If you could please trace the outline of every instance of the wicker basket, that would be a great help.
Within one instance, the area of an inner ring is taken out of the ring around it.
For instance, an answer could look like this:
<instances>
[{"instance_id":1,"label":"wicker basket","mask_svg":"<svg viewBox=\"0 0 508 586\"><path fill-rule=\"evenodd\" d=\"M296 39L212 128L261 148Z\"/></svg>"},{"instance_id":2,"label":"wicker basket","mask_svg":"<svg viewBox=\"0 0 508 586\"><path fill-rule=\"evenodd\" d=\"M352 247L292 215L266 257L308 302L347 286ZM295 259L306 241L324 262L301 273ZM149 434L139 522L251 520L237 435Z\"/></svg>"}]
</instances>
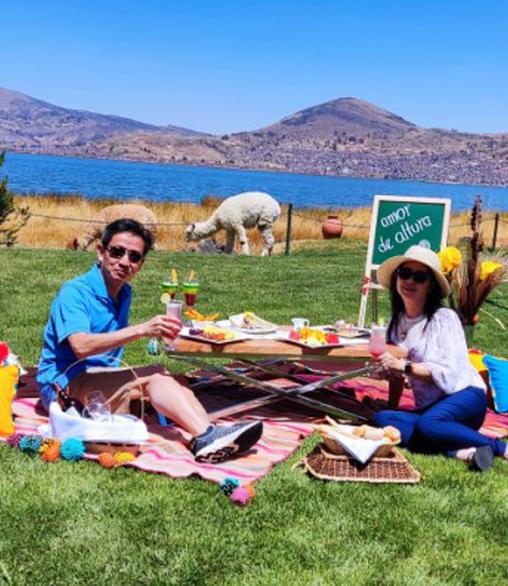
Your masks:
<instances>
[{"instance_id":1,"label":"wicker basket","mask_svg":"<svg viewBox=\"0 0 508 586\"><path fill-rule=\"evenodd\" d=\"M363 465L344 455L335 455L328 452L322 444L315 447L314 451L296 463L294 467L302 467L312 476L321 480L370 483L377 484L384 483L415 484L421 481L421 474L413 468L404 456L394 449L392 456L387 458L377 457L372 458L368 463Z\"/></svg>"},{"instance_id":2,"label":"wicker basket","mask_svg":"<svg viewBox=\"0 0 508 586\"><path fill-rule=\"evenodd\" d=\"M110 442L109 443L103 442L84 442L85 446L86 452L93 454L109 453L109 454L113 455L119 452L126 452L132 454L136 457L139 453L141 444L114 443Z\"/></svg>"}]
</instances>

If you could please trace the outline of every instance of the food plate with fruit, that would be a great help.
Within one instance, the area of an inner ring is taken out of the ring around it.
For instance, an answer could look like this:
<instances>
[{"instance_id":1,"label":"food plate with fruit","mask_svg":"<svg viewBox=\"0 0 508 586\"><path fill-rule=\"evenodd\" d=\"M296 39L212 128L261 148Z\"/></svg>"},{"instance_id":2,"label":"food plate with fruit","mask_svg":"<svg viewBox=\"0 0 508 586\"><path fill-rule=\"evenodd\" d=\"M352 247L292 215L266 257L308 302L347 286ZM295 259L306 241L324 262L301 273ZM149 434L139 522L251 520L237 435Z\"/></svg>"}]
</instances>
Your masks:
<instances>
[{"instance_id":1,"label":"food plate with fruit","mask_svg":"<svg viewBox=\"0 0 508 586\"><path fill-rule=\"evenodd\" d=\"M364 344L364 340L347 338L339 336L336 332L332 331L326 326L320 326L318 327L306 327L298 330L292 329L288 331L279 331L280 336L279 339L285 341L295 343L308 348L323 348L338 347L348 345Z\"/></svg>"},{"instance_id":2,"label":"food plate with fruit","mask_svg":"<svg viewBox=\"0 0 508 586\"><path fill-rule=\"evenodd\" d=\"M205 325L197 327L183 327L178 336L204 342L216 344L225 344L249 339L249 337L233 330L213 325Z\"/></svg>"}]
</instances>

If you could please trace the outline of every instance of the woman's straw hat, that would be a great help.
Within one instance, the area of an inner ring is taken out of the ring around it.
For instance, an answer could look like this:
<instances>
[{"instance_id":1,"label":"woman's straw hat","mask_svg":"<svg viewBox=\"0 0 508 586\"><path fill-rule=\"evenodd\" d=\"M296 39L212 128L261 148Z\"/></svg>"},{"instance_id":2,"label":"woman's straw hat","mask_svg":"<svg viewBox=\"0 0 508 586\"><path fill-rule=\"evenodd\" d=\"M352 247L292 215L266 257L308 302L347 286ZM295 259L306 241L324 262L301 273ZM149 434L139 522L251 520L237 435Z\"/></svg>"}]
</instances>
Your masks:
<instances>
[{"instance_id":1,"label":"woman's straw hat","mask_svg":"<svg viewBox=\"0 0 508 586\"><path fill-rule=\"evenodd\" d=\"M430 249L417 245L413 245L402 255L393 257L387 260L380 265L377 271L377 278L379 283L389 290L393 273L401 264L411 261L415 261L423 264L430 268L434 274L435 278L441 289L442 297L450 296L451 288L449 282L441 271L441 264L438 255Z\"/></svg>"}]
</instances>

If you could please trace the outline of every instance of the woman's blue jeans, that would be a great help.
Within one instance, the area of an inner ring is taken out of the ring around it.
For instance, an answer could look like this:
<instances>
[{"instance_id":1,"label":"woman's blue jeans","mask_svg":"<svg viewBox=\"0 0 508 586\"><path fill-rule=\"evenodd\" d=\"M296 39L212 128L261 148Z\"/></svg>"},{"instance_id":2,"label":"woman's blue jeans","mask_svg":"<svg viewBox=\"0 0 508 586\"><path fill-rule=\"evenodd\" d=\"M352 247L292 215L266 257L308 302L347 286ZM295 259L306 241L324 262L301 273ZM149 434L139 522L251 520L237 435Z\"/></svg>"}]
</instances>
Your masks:
<instances>
[{"instance_id":1,"label":"woman's blue jeans","mask_svg":"<svg viewBox=\"0 0 508 586\"><path fill-rule=\"evenodd\" d=\"M443 398L422 410L412 411L385 410L377 413L374 417L375 425L381 427L391 425L400 430L402 438L401 445L407 447L413 451L428 453L444 453L453 457L458 449L471 447L490 446L496 456L502 456L506 449L506 445L503 441L490 438L481 434L477 431L481 426L485 417L487 406L486 393L481 389L474 387L468 387L463 390Z\"/></svg>"}]
</instances>

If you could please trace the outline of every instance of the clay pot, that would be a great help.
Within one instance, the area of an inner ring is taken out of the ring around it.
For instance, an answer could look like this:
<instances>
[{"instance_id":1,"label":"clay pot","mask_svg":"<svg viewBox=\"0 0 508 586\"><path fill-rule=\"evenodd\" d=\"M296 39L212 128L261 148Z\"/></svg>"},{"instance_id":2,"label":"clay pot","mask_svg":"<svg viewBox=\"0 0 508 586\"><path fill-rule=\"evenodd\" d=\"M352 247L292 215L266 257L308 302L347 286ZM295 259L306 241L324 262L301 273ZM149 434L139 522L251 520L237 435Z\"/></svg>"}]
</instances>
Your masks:
<instances>
[{"instance_id":1,"label":"clay pot","mask_svg":"<svg viewBox=\"0 0 508 586\"><path fill-rule=\"evenodd\" d=\"M326 239L337 238L341 237L343 230L343 224L342 220L336 215L328 215L327 219L323 221L321 226L322 230L323 237Z\"/></svg>"}]
</instances>

